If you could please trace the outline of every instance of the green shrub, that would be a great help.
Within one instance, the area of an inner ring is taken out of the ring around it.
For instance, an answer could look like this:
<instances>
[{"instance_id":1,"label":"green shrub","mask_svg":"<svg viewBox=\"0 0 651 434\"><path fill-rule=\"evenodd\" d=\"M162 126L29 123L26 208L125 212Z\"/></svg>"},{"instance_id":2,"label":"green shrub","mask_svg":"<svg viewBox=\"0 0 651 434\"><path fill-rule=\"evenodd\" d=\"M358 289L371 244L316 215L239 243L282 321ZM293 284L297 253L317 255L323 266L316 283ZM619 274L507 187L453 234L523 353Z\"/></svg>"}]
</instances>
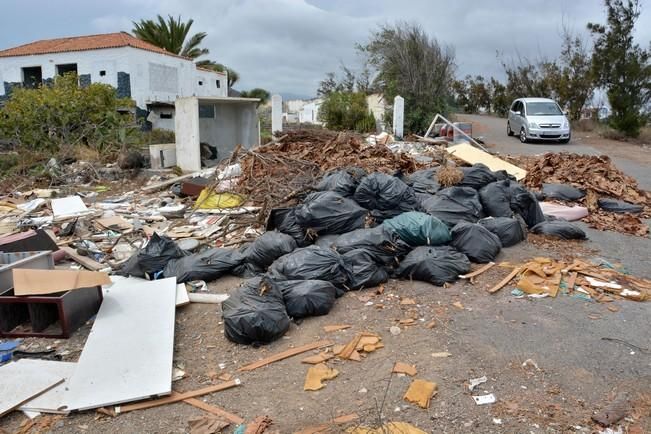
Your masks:
<instances>
[{"instance_id":1,"label":"green shrub","mask_svg":"<svg viewBox=\"0 0 651 434\"><path fill-rule=\"evenodd\" d=\"M328 94L319 109L319 120L325 123L327 128L333 130L353 130L361 132L375 131L375 121L372 114L369 111L365 94L360 92L344 92L336 91ZM373 117L372 128L370 122Z\"/></svg>"},{"instance_id":2,"label":"green shrub","mask_svg":"<svg viewBox=\"0 0 651 434\"><path fill-rule=\"evenodd\" d=\"M23 154L21 160L26 161L25 154L29 154L29 160L36 161L47 158L75 156L77 148L82 147L96 155L102 156L116 152L136 127L131 111L134 105L132 100L118 98L114 88L104 84L94 83L86 87L79 87L76 74L68 74L62 77L57 77L52 85L44 85L35 89L18 88L13 90L10 97L0 111L0 137L10 140L19 154Z\"/></svg>"}]
</instances>

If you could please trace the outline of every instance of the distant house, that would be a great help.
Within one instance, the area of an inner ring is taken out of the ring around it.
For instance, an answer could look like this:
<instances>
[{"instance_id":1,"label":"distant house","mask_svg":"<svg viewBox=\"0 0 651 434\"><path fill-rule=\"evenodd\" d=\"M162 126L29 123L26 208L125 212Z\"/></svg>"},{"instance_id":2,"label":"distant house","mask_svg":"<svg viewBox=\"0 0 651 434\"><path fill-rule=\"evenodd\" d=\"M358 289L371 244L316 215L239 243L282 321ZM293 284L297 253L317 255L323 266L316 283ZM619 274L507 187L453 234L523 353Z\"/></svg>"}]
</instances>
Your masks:
<instances>
[{"instance_id":1,"label":"distant house","mask_svg":"<svg viewBox=\"0 0 651 434\"><path fill-rule=\"evenodd\" d=\"M178 97L228 97L227 74L197 67L191 59L174 54L137 38L125 32L103 34L42 40L0 51L0 99L7 98L14 86L33 87L52 80L55 76L70 72L76 72L81 86L93 83L104 83L115 87L119 96L133 99L139 109L148 111L147 118L155 128L174 129L174 103Z\"/></svg>"}]
</instances>

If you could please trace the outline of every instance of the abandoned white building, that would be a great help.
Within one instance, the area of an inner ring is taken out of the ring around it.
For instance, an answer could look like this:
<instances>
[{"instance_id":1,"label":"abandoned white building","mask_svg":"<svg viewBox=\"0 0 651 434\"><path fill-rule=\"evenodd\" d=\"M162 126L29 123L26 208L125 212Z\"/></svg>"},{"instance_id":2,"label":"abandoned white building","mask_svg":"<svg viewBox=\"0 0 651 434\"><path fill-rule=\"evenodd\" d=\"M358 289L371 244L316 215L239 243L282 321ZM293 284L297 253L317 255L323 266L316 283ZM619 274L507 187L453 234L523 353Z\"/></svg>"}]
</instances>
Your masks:
<instances>
[{"instance_id":1,"label":"abandoned white building","mask_svg":"<svg viewBox=\"0 0 651 434\"><path fill-rule=\"evenodd\" d=\"M189 153L180 161L189 161L180 165L183 170L197 170L201 163L199 159L199 142L208 144L218 149L220 158L239 144L247 147L257 144L259 140L259 126L255 109L259 99L229 98L227 74L197 67L191 59L174 54L124 32L103 34L42 40L0 51L0 100L8 97L15 86L34 87L50 81L56 76L71 72L77 73L80 86L103 82L116 88L118 96L134 100L141 116L146 116L152 127L175 131L177 139L176 153ZM177 120L175 106L178 100L185 101L189 98L195 100L194 112L183 111L183 121ZM179 145L179 137L192 137L192 142ZM191 128L193 132L178 131ZM196 131L190 126L197 126Z\"/></svg>"}]
</instances>

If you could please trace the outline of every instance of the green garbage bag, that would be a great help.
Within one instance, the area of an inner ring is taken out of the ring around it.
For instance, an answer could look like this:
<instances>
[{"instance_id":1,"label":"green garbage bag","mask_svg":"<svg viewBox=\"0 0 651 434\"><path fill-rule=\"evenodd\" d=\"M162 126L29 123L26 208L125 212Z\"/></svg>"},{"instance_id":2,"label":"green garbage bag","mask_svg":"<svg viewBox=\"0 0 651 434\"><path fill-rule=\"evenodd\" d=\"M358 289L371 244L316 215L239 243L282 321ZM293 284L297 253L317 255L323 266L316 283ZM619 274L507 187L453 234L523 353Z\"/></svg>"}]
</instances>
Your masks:
<instances>
[{"instance_id":1,"label":"green garbage bag","mask_svg":"<svg viewBox=\"0 0 651 434\"><path fill-rule=\"evenodd\" d=\"M435 245L440 245L448 243L451 239L451 235L447 225L437 218L425 213L414 211L410 211L401 214L393 218L383 221L383 225L396 232L401 239L412 246Z\"/></svg>"}]
</instances>

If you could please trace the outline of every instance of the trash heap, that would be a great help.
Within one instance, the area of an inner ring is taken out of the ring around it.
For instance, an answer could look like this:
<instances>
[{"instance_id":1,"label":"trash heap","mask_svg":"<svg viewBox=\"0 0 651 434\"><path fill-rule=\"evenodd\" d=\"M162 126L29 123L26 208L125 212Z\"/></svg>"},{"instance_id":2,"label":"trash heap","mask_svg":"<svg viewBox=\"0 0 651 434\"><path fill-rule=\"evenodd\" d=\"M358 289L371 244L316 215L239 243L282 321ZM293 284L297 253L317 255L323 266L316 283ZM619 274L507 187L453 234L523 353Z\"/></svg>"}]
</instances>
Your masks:
<instances>
[{"instance_id":1,"label":"trash heap","mask_svg":"<svg viewBox=\"0 0 651 434\"><path fill-rule=\"evenodd\" d=\"M249 279L222 305L226 337L240 344L266 344L280 337L289 329L290 319L327 314L341 295L348 291L377 286L392 277L425 281L440 286L456 280L471 270L471 264L492 262L504 246L511 246L525 239L529 231L569 239L585 239L585 232L568 221L546 219L535 196L505 172L493 172L481 163L462 169L463 176L458 185L444 188L437 181L438 167L418 170L408 175L399 172L395 176L358 167L347 167L328 172L313 186L317 191L301 194L296 206L271 209L266 232L252 243L236 248L213 248L193 255L180 250L168 238L156 236L124 265L121 273L152 278L176 277L177 283L200 279L212 281L228 272Z\"/></svg>"},{"instance_id":2,"label":"trash heap","mask_svg":"<svg viewBox=\"0 0 651 434\"><path fill-rule=\"evenodd\" d=\"M528 172L523 184L531 188L541 189L542 197L563 203L580 203L588 210L582 214L576 215L592 227L602 230L612 230L645 237L649 231L648 227L641 219L651 217L651 192L640 189L636 180L617 169L608 156L592 156L569 153L546 153L540 157L528 159L527 168Z\"/></svg>"}]
</instances>

